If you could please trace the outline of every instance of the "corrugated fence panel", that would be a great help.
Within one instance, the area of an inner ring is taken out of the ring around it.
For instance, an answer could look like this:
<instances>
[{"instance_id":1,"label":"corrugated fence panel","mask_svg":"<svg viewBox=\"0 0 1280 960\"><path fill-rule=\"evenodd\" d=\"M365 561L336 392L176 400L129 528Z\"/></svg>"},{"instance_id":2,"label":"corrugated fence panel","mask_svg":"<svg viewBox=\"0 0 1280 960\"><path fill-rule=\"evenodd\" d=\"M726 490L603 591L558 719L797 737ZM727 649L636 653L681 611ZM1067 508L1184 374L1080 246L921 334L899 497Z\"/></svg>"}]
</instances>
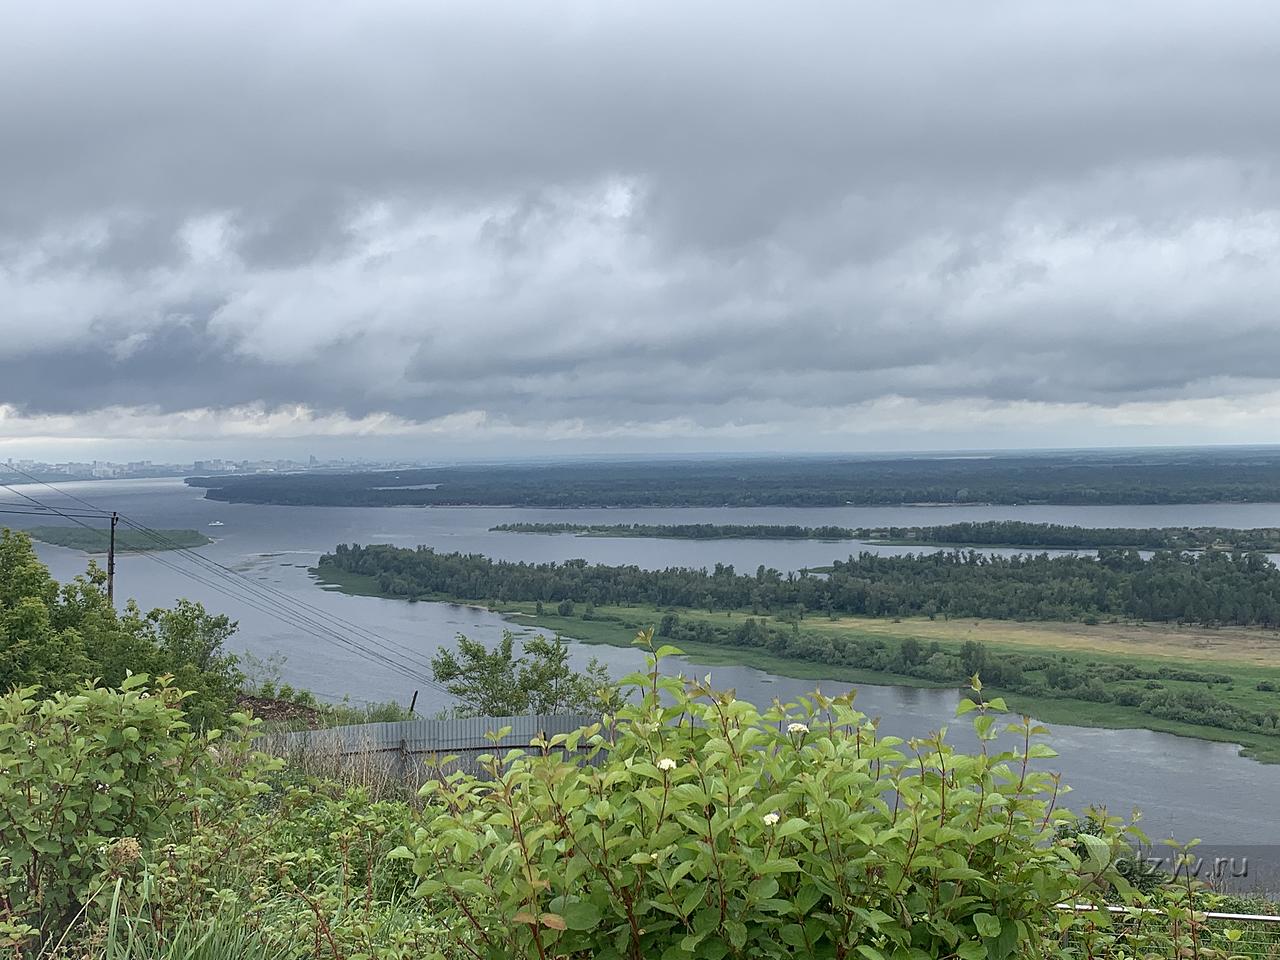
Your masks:
<instances>
[{"instance_id":1,"label":"corrugated fence panel","mask_svg":"<svg viewBox=\"0 0 1280 960\"><path fill-rule=\"evenodd\" d=\"M436 753L467 752L528 747L533 739L567 733L599 721L598 715L531 715L511 717L480 717L443 720L418 720L389 723L375 723L261 736L256 744L260 750L279 755L318 751L343 755L395 750L413 753ZM509 726L510 731L495 743L487 736Z\"/></svg>"}]
</instances>

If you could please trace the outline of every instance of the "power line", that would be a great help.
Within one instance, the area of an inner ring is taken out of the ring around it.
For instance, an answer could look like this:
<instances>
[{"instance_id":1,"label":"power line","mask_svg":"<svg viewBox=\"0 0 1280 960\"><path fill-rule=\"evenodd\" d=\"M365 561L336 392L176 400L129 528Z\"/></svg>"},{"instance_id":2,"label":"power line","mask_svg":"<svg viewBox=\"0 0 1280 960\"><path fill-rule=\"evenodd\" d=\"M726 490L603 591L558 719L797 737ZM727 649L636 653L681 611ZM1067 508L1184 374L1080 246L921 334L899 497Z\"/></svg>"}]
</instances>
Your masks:
<instances>
[{"instance_id":1,"label":"power line","mask_svg":"<svg viewBox=\"0 0 1280 960\"><path fill-rule=\"evenodd\" d=\"M82 505L96 511L110 513L97 506L21 469L10 460L7 465L9 469L25 477L32 482L46 487L61 495L76 501ZM0 484L19 496L38 504L41 502L8 485L0 483Z\"/></svg>"},{"instance_id":2,"label":"power line","mask_svg":"<svg viewBox=\"0 0 1280 960\"><path fill-rule=\"evenodd\" d=\"M325 641L345 647L362 658L391 670L411 680L431 686L434 682L429 678L420 674L410 666L370 650L330 629L304 621L250 594L236 592L240 585L221 583L210 580L152 553L143 554L154 562L180 575L193 580L208 588L224 595L249 608L277 619L286 624Z\"/></svg>"},{"instance_id":3,"label":"power line","mask_svg":"<svg viewBox=\"0 0 1280 960\"><path fill-rule=\"evenodd\" d=\"M16 505L12 507L0 507L0 513L28 516L41 517L50 519L54 516L75 517L94 519L110 519L110 514L82 513L64 512L60 514L50 512L45 510L21 509Z\"/></svg>"},{"instance_id":4,"label":"power line","mask_svg":"<svg viewBox=\"0 0 1280 960\"><path fill-rule=\"evenodd\" d=\"M97 531L98 529L87 524L78 519L79 514L72 514L61 511L21 492L6 484L0 483L0 486L45 510L51 511L58 516L69 520L86 529ZM108 512L105 517L96 517L100 519L109 519L110 513ZM95 510L101 509L88 505ZM39 514L46 517L46 514Z\"/></svg>"},{"instance_id":5,"label":"power line","mask_svg":"<svg viewBox=\"0 0 1280 960\"><path fill-rule=\"evenodd\" d=\"M149 552L144 553L149 559L257 610L328 641L338 643L371 661L395 670L408 678L447 693L447 688L418 670L434 668L399 644L389 644L381 638L359 626L249 578L238 572L176 543L153 529L122 515L120 521L158 544L178 553L224 581L220 584L195 574ZM29 474L10 462L9 467L26 477L91 509L110 516L111 512ZM0 484L35 505L63 516L70 516L4 484ZM333 622L365 638L365 642L381 649L370 649L359 641L345 636L333 626ZM248 591L250 598L233 591Z\"/></svg>"},{"instance_id":6,"label":"power line","mask_svg":"<svg viewBox=\"0 0 1280 960\"><path fill-rule=\"evenodd\" d=\"M155 542L209 570L211 574L225 579L233 577L237 585L254 592L265 602L274 602L283 605L292 616L301 617L303 621L333 632L333 623L363 638L369 643L386 651L386 655L400 658L410 664L427 669L432 669L428 662L420 659L409 649L384 639L360 626L284 592L246 577L242 574L194 551L183 547L156 531L146 527L127 517L122 516L122 521L131 528L149 537Z\"/></svg>"}]
</instances>

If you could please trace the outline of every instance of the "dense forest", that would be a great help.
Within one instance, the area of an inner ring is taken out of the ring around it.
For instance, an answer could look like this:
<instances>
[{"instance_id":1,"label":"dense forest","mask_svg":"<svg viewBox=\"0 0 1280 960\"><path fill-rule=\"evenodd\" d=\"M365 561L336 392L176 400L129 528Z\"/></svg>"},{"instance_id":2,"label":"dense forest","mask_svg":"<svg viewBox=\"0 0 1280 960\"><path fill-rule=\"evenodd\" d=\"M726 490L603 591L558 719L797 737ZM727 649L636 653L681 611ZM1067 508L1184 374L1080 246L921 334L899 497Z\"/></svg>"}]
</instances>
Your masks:
<instances>
[{"instance_id":1,"label":"dense forest","mask_svg":"<svg viewBox=\"0 0 1280 960\"><path fill-rule=\"evenodd\" d=\"M739 575L731 565L717 565L713 571L676 568L655 571L633 566L588 565L585 560L537 564L491 560L483 556L384 546L338 545L319 565L374 578L381 592L391 596L444 596L457 599L627 604L751 611L765 615L787 610L824 611L878 617L917 615L1006 619L1075 620L1102 617L1209 624L1280 625L1280 571L1261 554L1158 552L1148 560L1129 550L1102 550L1098 556L989 556L973 551L948 551L892 557L866 552L834 563L827 576L787 575L760 566L754 575Z\"/></svg>"},{"instance_id":2,"label":"dense forest","mask_svg":"<svg viewBox=\"0 0 1280 960\"><path fill-rule=\"evenodd\" d=\"M710 540L715 539L792 539L885 541L890 543L969 546L974 545L1074 549L1118 547L1157 550L1190 550L1211 548L1252 551L1280 551L1280 528L1264 528L1247 530L1213 527L1133 528L1098 528L1014 521L983 521L931 526L879 527L856 527L759 524L602 524L521 522L498 524L491 531L537 534L559 534L572 533L585 536Z\"/></svg>"},{"instance_id":3,"label":"dense forest","mask_svg":"<svg viewBox=\"0 0 1280 960\"><path fill-rule=\"evenodd\" d=\"M814 458L467 465L423 469L354 473L310 473L188 478L189 485L207 488L207 498L235 502L344 506L433 505L505 505L539 507L684 506L829 506L919 503L976 503L1135 504L1227 501L1280 502L1280 451L1273 449L1087 452L976 457Z\"/></svg>"},{"instance_id":4,"label":"dense forest","mask_svg":"<svg viewBox=\"0 0 1280 960\"><path fill-rule=\"evenodd\" d=\"M1280 528L1239 529L1212 527L1122 528L1098 528L1015 521L981 521L928 526L861 528L856 531L855 539L906 543L965 546L978 545L1073 549L1130 548L1153 550L1197 550L1213 548L1240 551L1280 551Z\"/></svg>"}]
</instances>

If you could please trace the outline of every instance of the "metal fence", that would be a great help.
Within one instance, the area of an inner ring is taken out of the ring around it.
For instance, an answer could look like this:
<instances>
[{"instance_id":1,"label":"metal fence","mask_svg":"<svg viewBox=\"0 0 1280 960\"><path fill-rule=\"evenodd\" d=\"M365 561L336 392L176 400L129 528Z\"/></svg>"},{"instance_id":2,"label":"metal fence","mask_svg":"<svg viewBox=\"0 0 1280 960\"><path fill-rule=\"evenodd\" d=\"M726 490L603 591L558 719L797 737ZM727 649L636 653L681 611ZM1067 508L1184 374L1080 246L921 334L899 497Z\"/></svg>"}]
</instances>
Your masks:
<instances>
[{"instance_id":1,"label":"metal fence","mask_svg":"<svg viewBox=\"0 0 1280 960\"><path fill-rule=\"evenodd\" d=\"M1184 927L1178 931L1170 931L1170 919L1162 911L1154 909L1134 909L1112 905L1104 910L1111 915L1100 921L1110 932L1122 936L1127 933L1137 934L1143 929L1185 933L1195 944L1179 955L1194 960L1199 957L1242 957L1251 960L1280 960L1280 916L1264 914L1248 914L1221 912L1197 913L1194 938L1190 937L1190 928ZM1057 909L1086 915L1100 913L1102 908L1086 904L1060 904ZM1068 933L1067 943L1074 938Z\"/></svg>"},{"instance_id":2,"label":"metal fence","mask_svg":"<svg viewBox=\"0 0 1280 960\"><path fill-rule=\"evenodd\" d=\"M570 732L600 721L599 715L531 715L508 717L480 717L363 724L286 733L265 734L255 742L258 749L314 768L354 770L419 783L428 775L434 757L457 754L459 761L454 768L477 771L476 758L487 753L500 753L513 748L528 748L532 741ZM502 729L509 728L502 737L493 738Z\"/></svg>"}]
</instances>

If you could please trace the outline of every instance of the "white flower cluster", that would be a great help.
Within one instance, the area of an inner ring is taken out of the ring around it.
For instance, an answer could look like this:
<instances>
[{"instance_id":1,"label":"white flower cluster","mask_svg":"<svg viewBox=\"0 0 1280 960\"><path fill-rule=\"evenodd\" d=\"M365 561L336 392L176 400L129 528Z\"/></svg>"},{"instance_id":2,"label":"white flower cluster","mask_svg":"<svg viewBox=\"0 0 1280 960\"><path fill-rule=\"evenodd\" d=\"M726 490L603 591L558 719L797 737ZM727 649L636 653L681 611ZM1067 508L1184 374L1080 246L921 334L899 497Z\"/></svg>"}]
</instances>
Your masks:
<instances>
[{"instance_id":1,"label":"white flower cluster","mask_svg":"<svg viewBox=\"0 0 1280 960\"><path fill-rule=\"evenodd\" d=\"M779 814L772 812L762 816L763 823L767 826L775 826L780 820Z\"/></svg>"},{"instance_id":2,"label":"white flower cluster","mask_svg":"<svg viewBox=\"0 0 1280 960\"><path fill-rule=\"evenodd\" d=\"M787 730L788 734L806 734L810 731L806 724L798 722L793 722L788 725Z\"/></svg>"},{"instance_id":3,"label":"white flower cluster","mask_svg":"<svg viewBox=\"0 0 1280 960\"><path fill-rule=\"evenodd\" d=\"M666 772L676 769L677 764L674 759L667 757L663 757L657 761L656 765L659 770Z\"/></svg>"}]
</instances>

